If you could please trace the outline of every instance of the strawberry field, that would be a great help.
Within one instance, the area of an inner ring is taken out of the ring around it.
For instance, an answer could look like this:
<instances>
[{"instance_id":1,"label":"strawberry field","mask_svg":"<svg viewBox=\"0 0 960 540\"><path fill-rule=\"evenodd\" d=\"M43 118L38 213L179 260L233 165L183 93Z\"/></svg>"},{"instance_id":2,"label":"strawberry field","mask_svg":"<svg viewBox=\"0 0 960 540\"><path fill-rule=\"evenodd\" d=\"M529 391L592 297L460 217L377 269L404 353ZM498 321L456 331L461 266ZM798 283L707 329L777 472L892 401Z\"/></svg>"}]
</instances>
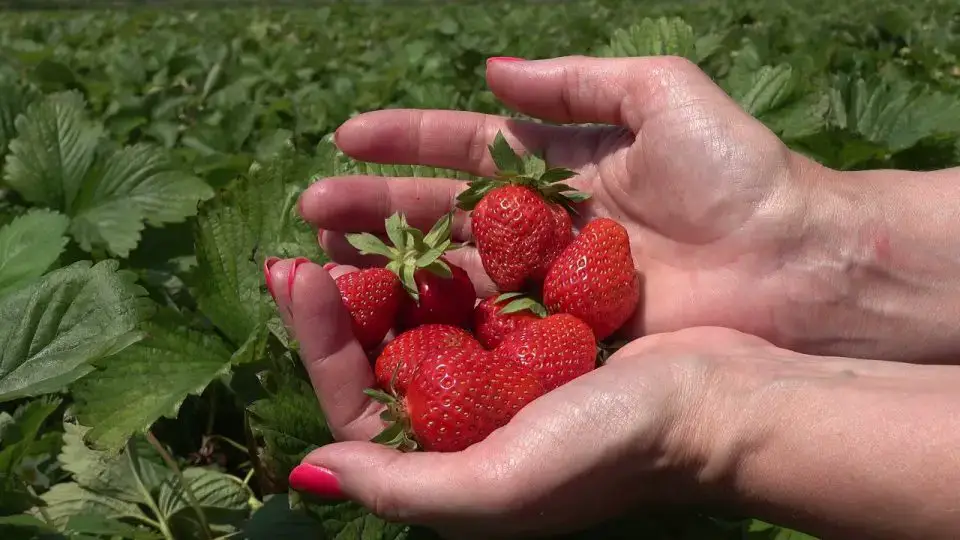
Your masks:
<instances>
[{"instance_id":1,"label":"strawberry field","mask_svg":"<svg viewBox=\"0 0 960 540\"><path fill-rule=\"evenodd\" d=\"M299 220L294 205L304 186L325 176L354 173L468 178L460 172L355 162L337 151L329 134L357 112L396 107L443 108L508 114L484 87L484 62L490 56L541 58L577 54L608 56L679 54L696 62L733 97L795 149L837 169L934 169L960 164L960 8L948 1L648 2L625 0L591 0L579 2L378 7L345 4L266 10L4 12L0 18L0 538L255 539L317 538L379 540L434 538L428 530L385 522L353 504L308 501L287 488L287 475L307 452L332 440L291 341L264 286L262 264L268 255L326 261L311 228ZM801 533L706 507L681 511L643 510L569 538L736 539L810 538Z\"/></svg>"}]
</instances>

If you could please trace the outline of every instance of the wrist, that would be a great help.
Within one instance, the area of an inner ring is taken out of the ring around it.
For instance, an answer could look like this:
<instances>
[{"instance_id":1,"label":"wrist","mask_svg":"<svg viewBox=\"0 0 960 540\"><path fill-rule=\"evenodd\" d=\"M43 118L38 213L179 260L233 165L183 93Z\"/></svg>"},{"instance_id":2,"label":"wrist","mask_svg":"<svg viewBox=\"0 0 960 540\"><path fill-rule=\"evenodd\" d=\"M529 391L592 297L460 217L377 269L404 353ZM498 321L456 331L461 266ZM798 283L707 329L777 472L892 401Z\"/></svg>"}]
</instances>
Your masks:
<instances>
[{"instance_id":1,"label":"wrist","mask_svg":"<svg viewBox=\"0 0 960 540\"><path fill-rule=\"evenodd\" d=\"M835 171L802 159L795 179L801 193L797 211L803 240L799 255L784 265L782 289L788 292L777 325L777 343L805 353L875 358L915 362L940 362L960 353L960 219L960 170L925 173L889 170L846 172Z\"/></svg>"}]
</instances>

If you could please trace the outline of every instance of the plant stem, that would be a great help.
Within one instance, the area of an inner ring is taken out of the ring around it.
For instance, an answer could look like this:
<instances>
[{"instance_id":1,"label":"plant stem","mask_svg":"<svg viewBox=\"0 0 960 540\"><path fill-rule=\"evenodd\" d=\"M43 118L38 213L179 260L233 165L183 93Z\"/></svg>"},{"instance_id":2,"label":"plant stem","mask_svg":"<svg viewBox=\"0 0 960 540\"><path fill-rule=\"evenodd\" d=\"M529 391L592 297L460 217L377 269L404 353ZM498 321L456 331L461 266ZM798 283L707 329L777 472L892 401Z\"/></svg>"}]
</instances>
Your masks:
<instances>
[{"instance_id":1,"label":"plant stem","mask_svg":"<svg viewBox=\"0 0 960 540\"><path fill-rule=\"evenodd\" d=\"M260 490L260 496L262 497L269 493L272 493L275 488L271 479L264 468L257 451L256 440L249 422L249 412L244 408L244 432L247 444L247 452L250 460L253 466Z\"/></svg>"},{"instance_id":2,"label":"plant stem","mask_svg":"<svg viewBox=\"0 0 960 540\"><path fill-rule=\"evenodd\" d=\"M134 459L135 451L132 447L132 439L126 443L126 456L139 490L144 499L144 503L154 514L157 519L157 524L160 531L166 540L176 540L165 518L153 498L150 492L143 483L138 467Z\"/></svg>"},{"instance_id":3,"label":"plant stem","mask_svg":"<svg viewBox=\"0 0 960 540\"><path fill-rule=\"evenodd\" d=\"M197 515L206 538L212 539L213 537L204 513L193 493L191 488L176 462L151 431L146 434L147 440L158 452L164 461L177 477L182 486L189 503Z\"/></svg>"},{"instance_id":4,"label":"plant stem","mask_svg":"<svg viewBox=\"0 0 960 540\"><path fill-rule=\"evenodd\" d=\"M227 444L244 453L247 453L247 448L243 445L227 437L217 434L212 435L208 435L208 439L214 440L218 440Z\"/></svg>"}]
</instances>

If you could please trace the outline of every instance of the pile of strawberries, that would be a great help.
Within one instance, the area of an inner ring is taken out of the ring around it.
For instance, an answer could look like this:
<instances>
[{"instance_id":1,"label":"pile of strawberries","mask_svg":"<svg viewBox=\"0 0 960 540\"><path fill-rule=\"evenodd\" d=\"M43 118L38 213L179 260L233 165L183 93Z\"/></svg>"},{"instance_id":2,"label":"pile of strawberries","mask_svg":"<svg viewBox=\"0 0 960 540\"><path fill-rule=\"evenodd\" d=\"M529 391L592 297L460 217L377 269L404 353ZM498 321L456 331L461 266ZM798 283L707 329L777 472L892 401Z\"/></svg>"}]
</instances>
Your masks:
<instances>
[{"instance_id":1,"label":"pile of strawberries","mask_svg":"<svg viewBox=\"0 0 960 540\"><path fill-rule=\"evenodd\" d=\"M402 215L392 215L385 223L391 246L369 233L350 235L347 240L362 253L381 255L389 261L384 268L370 268L346 274L335 280L351 317L356 338L373 358L378 389L367 389L367 394L387 406L382 416L388 427L374 440L404 450L459 451L486 438L534 399L596 368L599 342L609 337L635 313L641 294L626 230L613 219L594 218L575 236L571 217L576 205L588 197L563 182L576 174L564 168L550 168L537 155L517 156L500 133L489 148L499 171L493 177L474 180L458 198L458 207L471 212L472 234L484 269L501 293L478 302L475 288L464 270L446 259L446 252L463 247L451 241L452 212L440 220L426 234L410 226ZM376 354L391 329L399 334Z\"/></svg>"}]
</instances>

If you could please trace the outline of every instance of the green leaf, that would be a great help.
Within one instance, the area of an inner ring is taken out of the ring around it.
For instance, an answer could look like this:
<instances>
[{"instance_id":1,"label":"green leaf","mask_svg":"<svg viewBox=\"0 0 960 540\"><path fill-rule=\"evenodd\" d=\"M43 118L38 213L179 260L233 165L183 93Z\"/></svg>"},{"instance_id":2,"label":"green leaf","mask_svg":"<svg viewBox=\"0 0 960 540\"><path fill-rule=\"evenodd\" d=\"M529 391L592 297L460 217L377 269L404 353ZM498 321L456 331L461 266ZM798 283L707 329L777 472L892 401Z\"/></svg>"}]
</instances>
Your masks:
<instances>
[{"instance_id":1,"label":"green leaf","mask_svg":"<svg viewBox=\"0 0 960 540\"><path fill-rule=\"evenodd\" d=\"M577 172L564 168L549 168L539 177L543 182L550 183L561 182L577 176Z\"/></svg>"},{"instance_id":2,"label":"green leaf","mask_svg":"<svg viewBox=\"0 0 960 540\"><path fill-rule=\"evenodd\" d=\"M160 511L170 522L178 537L197 537L203 530L195 509L191 504L186 490L189 489L197 505L203 513L210 527L219 530L235 530L249 515L251 510L249 504L252 494L239 478L214 470L194 467L183 470L182 474L186 483L186 488L175 476L161 486L158 492L157 504Z\"/></svg>"},{"instance_id":3,"label":"green leaf","mask_svg":"<svg viewBox=\"0 0 960 540\"><path fill-rule=\"evenodd\" d=\"M250 540L299 540L324 537L323 530L320 524L301 509L291 509L288 494L282 494L270 495L265 498L264 505L253 514L251 518L244 526L244 537Z\"/></svg>"},{"instance_id":4,"label":"green leaf","mask_svg":"<svg viewBox=\"0 0 960 540\"><path fill-rule=\"evenodd\" d=\"M615 57L658 56L667 55L681 56L696 61L698 58L693 29L680 18L661 18L656 19L644 18L640 24L633 25L626 29L619 29L614 32L609 43L598 51L598 56Z\"/></svg>"},{"instance_id":5,"label":"green leaf","mask_svg":"<svg viewBox=\"0 0 960 540\"><path fill-rule=\"evenodd\" d=\"M56 262L67 243L66 232L70 220L60 213L40 209L34 209L16 218L12 222L0 229L0 296L39 277Z\"/></svg>"},{"instance_id":6,"label":"green leaf","mask_svg":"<svg viewBox=\"0 0 960 540\"><path fill-rule=\"evenodd\" d=\"M302 370L299 360L284 357L276 360L277 364L271 372L271 377L268 381L270 397L257 401L248 407L252 430L264 440L263 459L271 474L277 481L285 483L290 472L310 451L333 441L312 386Z\"/></svg>"},{"instance_id":7,"label":"green leaf","mask_svg":"<svg viewBox=\"0 0 960 540\"><path fill-rule=\"evenodd\" d=\"M276 314L276 307L266 291L262 263L268 256L276 256L281 258L303 256L320 263L326 260L316 241L316 233L296 215L296 202L300 192L305 188L315 166L312 162L285 153L236 180L215 198L202 206L197 222L195 241L197 256L196 281L198 285L198 304L201 310L228 338L235 347L246 341L255 330Z\"/></svg>"},{"instance_id":8,"label":"green leaf","mask_svg":"<svg viewBox=\"0 0 960 540\"><path fill-rule=\"evenodd\" d=\"M366 514L349 522L334 538L334 540L400 540L406 537L408 526L401 524L387 522L371 514Z\"/></svg>"},{"instance_id":9,"label":"green leaf","mask_svg":"<svg viewBox=\"0 0 960 540\"><path fill-rule=\"evenodd\" d=\"M419 257L415 263L416 267L423 268L431 265L434 263L444 255L444 250L440 248L434 248L429 250Z\"/></svg>"},{"instance_id":10,"label":"green leaf","mask_svg":"<svg viewBox=\"0 0 960 540\"><path fill-rule=\"evenodd\" d=\"M67 210L79 191L88 172L92 168L103 127L85 117L83 97L77 91L51 95L31 105L23 116L18 117L15 123L18 135L9 145L10 153L6 159L5 181L26 200L32 203L60 210Z\"/></svg>"},{"instance_id":11,"label":"green leaf","mask_svg":"<svg viewBox=\"0 0 960 540\"><path fill-rule=\"evenodd\" d=\"M886 147L889 152L898 152L911 147L924 138L945 135L955 136L960 133L960 101L953 96L937 92L930 92L915 84L901 80L886 81L874 78L868 80L837 76L831 91L831 105L830 122L834 126L860 136L866 141Z\"/></svg>"},{"instance_id":12,"label":"green leaf","mask_svg":"<svg viewBox=\"0 0 960 540\"><path fill-rule=\"evenodd\" d=\"M449 240L451 233L453 216L453 212L449 212L437 220L423 239L423 243L430 247L437 247L443 242Z\"/></svg>"},{"instance_id":13,"label":"green leaf","mask_svg":"<svg viewBox=\"0 0 960 540\"><path fill-rule=\"evenodd\" d=\"M37 517L26 514L0 516L0 535L11 540L64 540L67 538L62 535L55 529Z\"/></svg>"},{"instance_id":14,"label":"green leaf","mask_svg":"<svg viewBox=\"0 0 960 540\"><path fill-rule=\"evenodd\" d=\"M123 148L105 157L89 175L69 210L73 220L70 231L83 249L90 251L95 246L105 246L114 254L125 258L137 245L144 225L159 226L169 223L176 223L196 214L198 203L213 197L213 190L199 178L178 170L164 150L143 144Z\"/></svg>"},{"instance_id":15,"label":"green leaf","mask_svg":"<svg viewBox=\"0 0 960 540\"><path fill-rule=\"evenodd\" d=\"M64 531L74 538L80 535L90 535L98 538L105 536L112 538L120 538L132 540L159 540L164 538L159 532L137 527L99 513L88 512L90 513L78 513L70 515L63 527Z\"/></svg>"},{"instance_id":16,"label":"green leaf","mask_svg":"<svg viewBox=\"0 0 960 540\"><path fill-rule=\"evenodd\" d=\"M87 262L80 262L47 274L39 280L0 299L0 401L57 391L92 370L90 362L119 352L142 337L136 330L137 325L148 313L143 302L145 291L134 283L134 276L127 272L117 272L118 261L108 260L92 266Z\"/></svg>"},{"instance_id":17,"label":"green leaf","mask_svg":"<svg viewBox=\"0 0 960 540\"><path fill-rule=\"evenodd\" d=\"M493 143L489 145L489 151L498 169L498 173L505 174L509 173L520 174L525 174L524 162L512 148L507 141L502 132L498 131L494 139Z\"/></svg>"},{"instance_id":18,"label":"green leaf","mask_svg":"<svg viewBox=\"0 0 960 540\"><path fill-rule=\"evenodd\" d=\"M70 231L82 248L89 251L101 246L123 258L139 243L141 229L146 225L156 226L180 221L196 213L196 204L213 196L211 188L198 178L178 170L165 151L143 144L98 154L103 127L87 118L84 99L77 91L53 95L33 105L16 122L18 137L11 142L5 175L5 181L25 199L35 204L59 210L71 217Z\"/></svg>"},{"instance_id":19,"label":"green leaf","mask_svg":"<svg viewBox=\"0 0 960 540\"><path fill-rule=\"evenodd\" d=\"M407 246L405 230L405 221L399 213L394 213L385 221L385 229L389 239L398 250L402 252Z\"/></svg>"},{"instance_id":20,"label":"green leaf","mask_svg":"<svg viewBox=\"0 0 960 540\"><path fill-rule=\"evenodd\" d=\"M519 298L509 303L498 311L499 314L506 314L515 313L526 310L542 318L547 316L546 308L541 304L530 298Z\"/></svg>"},{"instance_id":21,"label":"green leaf","mask_svg":"<svg viewBox=\"0 0 960 540\"><path fill-rule=\"evenodd\" d=\"M790 98L796 87L797 82L792 67L786 64L775 66L763 66L753 74L749 87L743 94L734 96L744 110L755 117L759 117L778 108Z\"/></svg>"},{"instance_id":22,"label":"green leaf","mask_svg":"<svg viewBox=\"0 0 960 540\"><path fill-rule=\"evenodd\" d=\"M368 255L380 255L388 258L392 258L396 256L395 250L392 249L377 237L370 233L356 233L346 235L347 241L358 250L360 254Z\"/></svg>"},{"instance_id":23,"label":"green leaf","mask_svg":"<svg viewBox=\"0 0 960 540\"><path fill-rule=\"evenodd\" d=\"M140 484L150 493L156 492L164 482L168 482L173 473L164 466L153 448L140 437L132 439L127 446L142 447L134 456L126 450L118 454L112 454L91 448L85 444L84 440L89 428L71 423L64 423L63 448L58 458L63 469L71 474L72 478L80 487L103 496L135 504L146 504L147 498Z\"/></svg>"},{"instance_id":24,"label":"green leaf","mask_svg":"<svg viewBox=\"0 0 960 540\"><path fill-rule=\"evenodd\" d=\"M16 129L15 122L17 117L26 110L30 104L38 98L38 93L33 88L24 86L14 81L7 81L0 77L0 156L5 156L10 142L16 135Z\"/></svg>"},{"instance_id":25,"label":"green leaf","mask_svg":"<svg viewBox=\"0 0 960 540\"><path fill-rule=\"evenodd\" d=\"M81 515L94 515L107 519L114 519L130 517L146 518L147 516L133 503L121 500L86 489L74 482L68 482L55 485L41 497L45 503L44 513L59 529L64 530L72 518ZM44 514L35 513L38 517Z\"/></svg>"},{"instance_id":26,"label":"green leaf","mask_svg":"<svg viewBox=\"0 0 960 540\"><path fill-rule=\"evenodd\" d=\"M98 369L77 382L71 390L78 402L76 414L81 424L92 427L85 439L95 447L112 452L119 451L132 434L144 432L161 417L175 418L183 401L190 395L200 395L212 380L228 372L233 362L231 351L215 334L188 329L184 321L167 315L145 323L142 328L147 334L146 338L119 353L95 362Z\"/></svg>"},{"instance_id":27,"label":"green leaf","mask_svg":"<svg viewBox=\"0 0 960 540\"><path fill-rule=\"evenodd\" d=\"M31 454L32 449L40 434L40 430L47 419L58 407L61 402L60 398L52 398L44 397L26 403L17 408L12 416L7 415L7 419L0 426L0 474L13 475L23 458Z\"/></svg>"},{"instance_id":28,"label":"green leaf","mask_svg":"<svg viewBox=\"0 0 960 540\"><path fill-rule=\"evenodd\" d=\"M405 289L415 301L419 302L419 289L415 280L415 274L418 268L414 265L406 264L400 267L400 272L399 277Z\"/></svg>"}]
</instances>

